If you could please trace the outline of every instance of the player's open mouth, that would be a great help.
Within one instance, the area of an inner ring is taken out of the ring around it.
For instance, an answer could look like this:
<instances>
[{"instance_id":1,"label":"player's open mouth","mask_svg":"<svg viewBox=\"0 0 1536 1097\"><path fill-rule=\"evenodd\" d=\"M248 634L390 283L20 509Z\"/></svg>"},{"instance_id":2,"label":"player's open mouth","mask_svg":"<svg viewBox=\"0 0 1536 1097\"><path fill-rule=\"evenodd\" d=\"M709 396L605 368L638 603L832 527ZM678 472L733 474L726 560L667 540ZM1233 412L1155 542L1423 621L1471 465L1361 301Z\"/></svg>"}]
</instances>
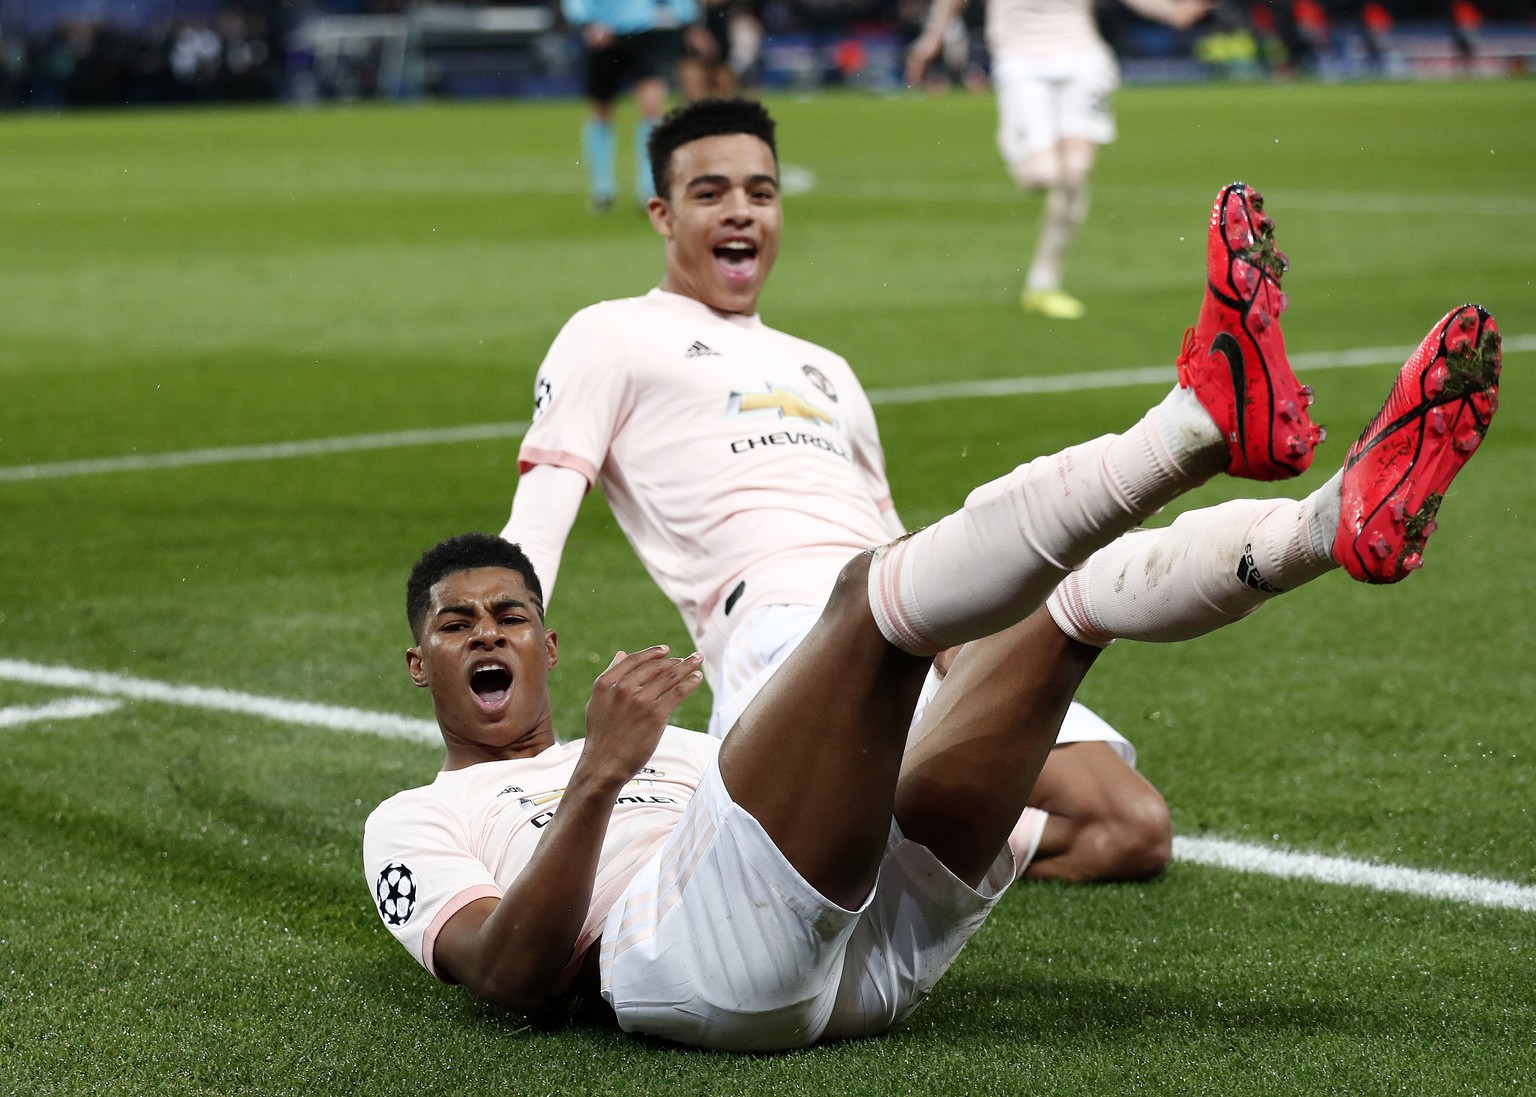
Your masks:
<instances>
[{"instance_id":1,"label":"player's open mouth","mask_svg":"<svg viewBox=\"0 0 1536 1097\"><path fill-rule=\"evenodd\" d=\"M713 247L713 253L724 275L731 281L749 281L755 273L758 255L757 246L749 241L741 240L730 240Z\"/></svg>"},{"instance_id":2,"label":"player's open mouth","mask_svg":"<svg viewBox=\"0 0 1536 1097\"><path fill-rule=\"evenodd\" d=\"M488 662L479 664L472 669L470 676L470 686L480 707L487 712L496 712L506 705L513 679L511 671L497 663Z\"/></svg>"}]
</instances>

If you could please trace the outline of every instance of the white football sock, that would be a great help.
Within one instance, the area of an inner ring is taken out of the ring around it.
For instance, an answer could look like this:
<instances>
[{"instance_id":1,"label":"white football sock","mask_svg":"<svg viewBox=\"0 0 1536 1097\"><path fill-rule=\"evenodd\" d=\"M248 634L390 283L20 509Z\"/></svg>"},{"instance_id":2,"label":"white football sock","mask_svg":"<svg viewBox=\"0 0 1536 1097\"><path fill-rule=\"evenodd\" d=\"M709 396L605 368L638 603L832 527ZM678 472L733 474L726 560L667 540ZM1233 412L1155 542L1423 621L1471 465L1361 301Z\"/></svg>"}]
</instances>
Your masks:
<instances>
[{"instance_id":1,"label":"white football sock","mask_svg":"<svg viewBox=\"0 0 1536 1097\"><path fill-rule=\"evenodd\" d=\"M1238 500L1183 515L1166 529L1136 531L1094 554L1085 566L1065 579L1046 602L1059 627L1072 639L1102 647L1118 637L1160 643L1200 636L1248 615L1272 597L1310 581L1338 566L1331 556L1331 545L1340 510L1339 475L1304 500Z\"/></svg>"},{"instance_id":2,"label":"white football sock","mask_svg":"<svg viewBox=\"0 0 1536 1097\"><path fill-rule=\"evenodd\" d=\"M1220 469L1228 458L1218 430L1188 391L1176 389L1124 435L1109 435L1031 462L972 492L961 510L924 529L878 549L869 573L869 598L877 625L892 644L914 654L933 654L951 645L1005 629L1037 608L1067 572L1083 563L1090 555Z\"/></svg>"}]
</instances>

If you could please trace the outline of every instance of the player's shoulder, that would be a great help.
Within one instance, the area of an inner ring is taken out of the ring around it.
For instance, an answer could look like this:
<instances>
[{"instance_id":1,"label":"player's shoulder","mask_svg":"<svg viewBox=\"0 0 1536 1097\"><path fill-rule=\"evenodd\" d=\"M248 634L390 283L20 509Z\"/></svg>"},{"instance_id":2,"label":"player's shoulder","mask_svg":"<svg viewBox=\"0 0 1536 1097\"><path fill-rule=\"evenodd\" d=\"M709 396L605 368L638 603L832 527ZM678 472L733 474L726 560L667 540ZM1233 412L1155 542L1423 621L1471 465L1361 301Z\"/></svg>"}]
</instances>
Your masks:
<instances>
[{"instance_id":1,"label":"player's shoulder","mask_svg":"<svg viewBox=\"0 0 1536 1097\"><path fill-rule=\"evenodd\" d=\"M637 340L644 342L651 333L675 323L677 319L675 307L661 295L654 292L642 296L610 299L589 305L577 311L563 326L557 341L600 342L613 345L624 345Z\"/></svg>"},{"instance_id":2,"label":"player's shoulder","mask_svg":"<svg viewBox=\"0 0 1536 1097\"><path fill-rule=\"evenodd\" d=\"M615 363L625 360L633 335L643 327L643 315L633 298L601 301L580 309L567 320L553 341L541 366L541 372L547 375L574 371L604 375L610 373Z\"/></svg>"},{"instance_id":3,"label":"player's shoulder","mask_svg":"<svg viewBox=\"0 0 1536 1097\"><path fill-rule=\"evenodd\" d=\"M611 325L616 322L645 315L647 298L642 296L603 300L586 306L578 310L567 322L565 327L600 328Z\"/></svg>"},{"instance_id":4,"label":"player's shoulder","mask_svg":"<svg viewBox=\"0 0 1536 1097\"><path fill-rule=\"evenodd\" d=\"M365 860L373 860L396 848L404 837L418 833L423 826L430 827L443 821L442 809L428 794L429 786L404 790L385 799L368 814L363 827L362 847Z\"/></svg>"},{"instance_id":5,"label":"player's shoulder","mask_svg":"<svg viewBox=\"0 0 1536 1097\"><path fill-rule=\"evenodd\" d=\"M365 832L374 831L388 826L441 814L446 806L441 797L435 794L435 784L428 784L397 792L379 803L368 816L365 825Z\"/></svg>"},{"instance_id":6,"label":"player's shoulder","mask_svg":"<svg viewBox=\"0 0 1536 1097\"><path fill-rule=\"evenodd\" d=\"M785 347L800 355L822 362L832 364L842 369L851 369L846 359L836 352L807 338L793 334L772 326L765 322L760 325L760 330L765 338L770 338L782 341Z\"/></svg>"}]
</instances>

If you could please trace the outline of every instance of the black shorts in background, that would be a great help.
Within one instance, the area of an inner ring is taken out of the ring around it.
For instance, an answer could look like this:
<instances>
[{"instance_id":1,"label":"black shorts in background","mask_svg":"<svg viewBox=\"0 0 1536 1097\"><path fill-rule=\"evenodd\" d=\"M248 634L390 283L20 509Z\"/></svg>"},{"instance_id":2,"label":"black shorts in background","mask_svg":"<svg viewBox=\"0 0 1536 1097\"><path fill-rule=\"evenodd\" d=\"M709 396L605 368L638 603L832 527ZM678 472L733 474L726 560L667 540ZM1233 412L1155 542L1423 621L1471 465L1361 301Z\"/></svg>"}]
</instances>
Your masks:
<instances>
[{"instance_id":1,"label":"black shorts in background","mask_svg":"<svg viewBox=\"0 0 1536 1097\"><path fill-rule=\"evenodd\" d=\"M607 104L638 81L650 78L669 79L681 52L681 31L674 29L664 29L615 36L608 46L600 49L589 49L587 56L585 91L588 100Z\"/></svg>"}]
</instances>

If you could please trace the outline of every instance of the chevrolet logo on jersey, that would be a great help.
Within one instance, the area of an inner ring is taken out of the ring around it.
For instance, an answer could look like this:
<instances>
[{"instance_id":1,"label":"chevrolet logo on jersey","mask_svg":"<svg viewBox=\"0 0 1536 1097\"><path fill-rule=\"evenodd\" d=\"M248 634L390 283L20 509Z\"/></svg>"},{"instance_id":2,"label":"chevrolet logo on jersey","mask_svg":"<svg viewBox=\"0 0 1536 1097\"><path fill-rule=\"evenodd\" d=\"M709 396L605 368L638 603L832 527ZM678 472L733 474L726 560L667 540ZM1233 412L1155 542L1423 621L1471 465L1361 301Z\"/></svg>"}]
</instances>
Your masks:
<instances>
[{"instance_id":1,"label":"chevrolet logo on jersey","mask_svg":"<svg viewBox=\"0 0 1536 1097\"><path fill-rule=\"evenodd\" d=\"M781 418L800 418L836 427L836 419L809 401L798 391L769 383L765 392L732 392L728 404L727 415L735 415L768 410L776 410Z\"/></svg>"},{"instance_id":2,"label":"chevrolet logo on jersey","mask_svg":"<svg viewBox=\"0 0 1536 1097\"><path fill-rule=\"evenodd\" d=\"M536 794L522 796L519 800L519 806L526 808L538 807L558 800L563 796L565 786L556 789ZM649 778L663 776L661 771L648 766L642 768L636 776L626 783L625 788L632 786L649 785L653 783ZM522 793L522 789L516 786L508 786L501 791L498 796L514 792ZM625 802L622 797L618 802Z\"/></svg>"}]
</instances>

